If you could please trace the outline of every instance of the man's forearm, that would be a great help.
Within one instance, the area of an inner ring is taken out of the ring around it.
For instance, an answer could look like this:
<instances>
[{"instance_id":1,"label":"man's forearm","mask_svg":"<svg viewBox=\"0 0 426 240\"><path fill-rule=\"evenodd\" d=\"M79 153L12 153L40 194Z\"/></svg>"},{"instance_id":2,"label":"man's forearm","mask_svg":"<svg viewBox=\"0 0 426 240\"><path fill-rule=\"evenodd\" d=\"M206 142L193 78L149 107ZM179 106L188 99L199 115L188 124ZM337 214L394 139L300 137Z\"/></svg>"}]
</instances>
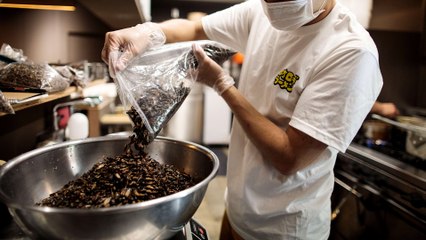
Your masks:
<instances>
[{"instance_id":1,"label":"man's forearm","mask_svg":"<svg viewBox=\"0 0 426 240\"><path fill-rule=\"evenodd\" d=\"M208 39L202 27L201 21L192 21L184 19L171 19L173 20L168 20L161 23L160 22L160 26L166 36L166 42L169 43L179 42L186 41L199 40Z\"/></svg>"},{"instance_id":2,"label":"man's forearm","mask_svg":"<svg viewBox=\"0 0 426 240\"><path fill-rule=\"evenodd\" d=\"M231 87L222 95L230 107L241 126L244 130L248 137L257 148L266 160L280 172L286 175L292 174L312 163L316 158L326 147L326 145L295 129L290 127L285 131L280 128L253 108L253 107L239 92L235 87Z\"/></svg>"},{"instance_id":3,"label":"man's forearm","mask_svg":"<svg viewBox=\"0 0 426 240\"><path fill-rule=\"evenodd\" d=\"M285 174L292 172L298 167L295 158L294 153L290 147L288 137L285 132L270 121L253 108L251 104L247 102L245 98L241 96L236 87L232 87L222 95L232 110L236 118L246 133L248 137L254 144L261 153L276 169Z\"/></svg>"}]
</instances>

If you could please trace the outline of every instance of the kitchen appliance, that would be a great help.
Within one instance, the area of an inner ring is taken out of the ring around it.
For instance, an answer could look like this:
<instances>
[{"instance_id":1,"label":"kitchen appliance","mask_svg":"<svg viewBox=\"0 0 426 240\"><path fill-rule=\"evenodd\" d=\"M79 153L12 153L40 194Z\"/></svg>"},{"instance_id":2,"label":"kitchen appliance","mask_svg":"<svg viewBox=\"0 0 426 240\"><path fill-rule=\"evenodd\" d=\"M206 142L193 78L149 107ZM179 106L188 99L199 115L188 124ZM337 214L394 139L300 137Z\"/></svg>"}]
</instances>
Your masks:
<instances>
[{"instance_id":1,"label":"kitchen appliance","mask_svg":"<svg viewBox=\"0 0 426 240\"><path fill-rule=\"evenodd\" d=\"M398 116L397 121L380 116L376 114L373 114L372 117L381 121L389 124L404 130L407 131L407 135L406 139L405 148L408 153L426 160L426 119L418 116Z\"/></svg>"},{"instance_id":2,"label":"kitchen appliance","mask_svg":"<svg viewBox=\"0 0 426 240\"><path fill-rule=\"evenodd\" d=\"M378 144L367 137L360 131L345 153L339 153L335 167L335 187L332 197L332 215L331 240L350 239L426 239L426 164L425 160L406 151L405 144L407 132L393 127L387 142L383 144Z\"/></svg>"},{"instance_id":3,"label":"kitchen appliance","mask_svg":"<svg viewBox=\"0 0 426 240\"><path fill-rule=\"evenodd\" d=\"M7 206L13 218L25 234L31 238L56 239L168 239L183 231L200 204L210 181L215 177L219 166L219 160L213 152L202 146L189 142L162 137L157 137L154 142L149 145L146 150L149 155L161 163L168 163L194 177L197 183L189 188L171 195L140 203L101 209L64 209L34 206L34 204L60 188L71 180L77 178L92 167L95 162L101 160L103 156L115 156L122 153L125 145L129 142L128 136L117 135L65 142L37 149L21 155L9 161L0 171L0 198Z\"/></svg>"},{"instance_id":4,"label":"kitchen appliance","mask_svg":"<svg viewBox=\"0 0 426 240\"><path fill-rule=\"evenodd\" d=\"M193 219L190 219L188 223L184 226L182 230L178 232L168 240L209 240L208 232L200 223ZM5 240L31 240L31 238L26 235L19 227L16 223L12 221L6 224L2 224L0 227L0 239Z\"/></svg>"},{"instance_id":5,"label":"kitchen appliance","mask_svg":"<svg viewBox=\"0 0 426 240\"><path fill-rule=\"evenodd\" d=\"M384 122L382 122L378 120L370 119L363 122L361 130L366 138L371 140L372 142L373 140L375 144L380 144L385 143L389 140L390 134L390 130L392 126Z\"/></svg>"},{"instance_id":6,"label":"kitchen appliance","mask_svg":"<svg viewBox=\"0 0 426 240\"><path fill-rule=\"evenodd\" d=\"M56 104L53 108L53 132L47 138L42 140L43 141L38 142L37 147L42 147L63 142L70 139L73 140L85 138L86 134L89 130L89 125L87 117L81 115L81 113L76 114L75 108L78 106L95 106L99 104L103 101L103 98L99 96L88 97L75 99L73 101ZM76 121L70 121L72 115ZM72 125L70 130L69 122Z\"/></svg>"}]
</instances>

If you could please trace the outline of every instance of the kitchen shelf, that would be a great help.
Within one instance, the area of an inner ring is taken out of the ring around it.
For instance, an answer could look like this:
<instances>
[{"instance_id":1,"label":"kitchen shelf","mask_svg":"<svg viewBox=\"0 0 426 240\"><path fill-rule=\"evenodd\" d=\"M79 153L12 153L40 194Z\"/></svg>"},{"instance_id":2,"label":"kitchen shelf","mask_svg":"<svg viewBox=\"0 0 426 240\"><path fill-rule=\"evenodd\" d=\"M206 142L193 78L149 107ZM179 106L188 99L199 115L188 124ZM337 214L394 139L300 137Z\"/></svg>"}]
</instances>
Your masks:
<instances>
[{"instance_id":1,"label":"kitchen shelf","mask_svg":"<svg viewBox=\"0 0 426 240\"><path fill-rule=\"evenodd\" d=\"M52 93L48 93L47 96L27 103L17 104L12 105L13 108L15 112L19 111L39 105L66 97L76 98L77 97L81 96L81 89L78 88L74 86L71 86L62 91ZM100 84L106 83L107 80L103 79L98 79L100 80L95 80L89 83L88 82L87 88L88 87ZM0 113L0 117L4 116L9 114L5 113Z\"/></svg>"},{"instance_id":2,"label":"kitchen shelf","mask_svg":"<svg viewBox=\"0 0 426 240\"><path fill-rule=\"evenodd\" d=\"M68 87L68 88L62 91L55 93L50 93L45 97L35 100L37 101L32 101L27 103L17 104L13 104L12 107L13 108L15 112L28 108L33 107L38 105L65 97L69 96L73 93L77 92L77 88L75 87ZM5 115L9 115L6 113L0 113L0 117Z\"/></svg>"}]
</instances>

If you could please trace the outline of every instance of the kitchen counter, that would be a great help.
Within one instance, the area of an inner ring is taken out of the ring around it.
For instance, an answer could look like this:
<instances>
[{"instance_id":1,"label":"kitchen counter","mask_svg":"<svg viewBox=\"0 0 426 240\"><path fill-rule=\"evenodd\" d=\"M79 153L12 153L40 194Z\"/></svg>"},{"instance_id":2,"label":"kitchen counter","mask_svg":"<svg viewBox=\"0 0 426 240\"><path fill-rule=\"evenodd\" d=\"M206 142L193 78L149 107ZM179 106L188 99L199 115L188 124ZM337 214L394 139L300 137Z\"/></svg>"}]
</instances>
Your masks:
<instances>
[{"instance_id":1,"label":"kitchen counter","mask_svg":"<svg viewBox=\"0 0 426 240\"><path fill-rule=\"evenodd\" d=\"M27 103L20 104L16 104L12 105L13 108L15 112L16 112L33 107L60 99L68 97L73 98L80 97L82 93L81 94L81 89L78 88L74 86L71 86L62 91L52 93L48 93L47 96L36 100L37 101L31 101ZM90 82L87 87L93 86L105 83L107 81L104 79L101 79ZM0 113L0 117L1 117L8 114L5 113Z\"/></svg>"},{"instance_id":2,"label":"kitchen counter","mask_svg":"<svg viewBox=\"0 0 426 240\"><path fill-rule=\"evenodd\" d=\"M29 108L34 107L38 105L53 101L59 99L70 96L77 93L77 87L68 87L68 88L62 91L54 93L50 93L46 94L46 97L43 97L38 99L34 101L26 102L28 103L16 104L12 105L13 109L14 109L15 113L22 110ZM0 117L1 117L8 114L5 113L0 113ZM6 93L5 95L6 99L8 96Z\"/></svg>"},{"instance_id":3,"label":"kitchen counter","mask_svg":"<svg viewBox=\"0 0 426 240\"><path fill-rule=\"evenodd\" d=\"M353 155L358 156L369 164L379 168L390 174L395 175L400 179L406 181L411 184L422 188L426 188L426 172L424 169L414 166L409 163L403 161L389 156L369 148L363 146L356 143L352 143L348 148L347 153Z\"/></svg>"}]
</instances>

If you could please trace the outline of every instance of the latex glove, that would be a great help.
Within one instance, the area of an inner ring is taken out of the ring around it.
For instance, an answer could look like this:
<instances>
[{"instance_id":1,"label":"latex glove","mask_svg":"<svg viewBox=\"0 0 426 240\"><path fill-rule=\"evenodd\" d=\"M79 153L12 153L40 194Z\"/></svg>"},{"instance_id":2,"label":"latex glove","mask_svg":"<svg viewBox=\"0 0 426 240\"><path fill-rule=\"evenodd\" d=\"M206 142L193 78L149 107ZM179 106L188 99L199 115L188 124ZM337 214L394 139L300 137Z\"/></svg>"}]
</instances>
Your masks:
<instances>
[{"instance_id":1,"label":"latex glove","mask_svg":"<svg viewBox=\"0 0 426 240\"><path fill-rule=\"evenodd\" d=\"M157 23L147 22L145 23L136 25L136 26L106 33L106 36L104 46L102 52L102 58L105 63L108 64L111 76L115 77L115 72L123 70L133 58L139 54L144 52L150 48L163 45L165 43L166 39L165 35Z\"/></svg>"},{"instance_id":2,"label":"latex glove","mask_svg":"<svg viewBox=\"0 0 426 240\"><path fill-rule=\"evenodd\" d=\"M194 43L192 46L192 49L198 61L196 81L204 84L212 88L220 95L235 84L235 82L233 78L223 70L221 66L216 63L215 61L208 57L202 48L198 45Z\"/></svg>"}]
</instances>

